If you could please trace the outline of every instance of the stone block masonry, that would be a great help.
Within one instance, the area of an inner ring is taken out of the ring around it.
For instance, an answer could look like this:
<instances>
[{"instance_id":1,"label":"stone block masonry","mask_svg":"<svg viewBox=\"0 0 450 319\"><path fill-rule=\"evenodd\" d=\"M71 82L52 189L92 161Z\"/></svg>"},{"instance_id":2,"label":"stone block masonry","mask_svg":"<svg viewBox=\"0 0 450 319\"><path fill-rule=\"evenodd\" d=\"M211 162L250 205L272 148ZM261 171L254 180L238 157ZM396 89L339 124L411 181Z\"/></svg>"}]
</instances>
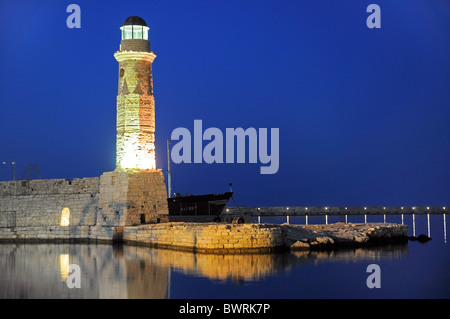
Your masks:
<instances>
[{"instance_id":1,"label":"stone block masonry","mask_svg":"<svg viewBox=\"0 0 450 319\"><path fill-rule=\"evenodd\" d=\"M387 243L407 241L407 235L408 227L403 225L382 223L360 224L348 224L340 223L325 225L315 225L303 226L299 225L253 224L248 224L182 223L163 223L165 224L147 225L124 228L123 239L126 243L198 252L219 253L227 253L272 252L285 249L296 250L305 250L328 249L340 247L356 247L383 242Z\"/></svg>"},{"instance_id":2,"label":"stone block masonry","mask_svg":"<svg viewBox=\"0 0 450 319\"><path fill-rule=\"evenodd\" d=\"M32 226L20 227L0 227L0 242L12 242L16 243L35 242L53 242L57 243L62 242L98 242L111 243L115 237L117 232L117 227L87 226Z\"/></svg>"},{"instance_id":3,"label":"stone block masonry","mask_svg":"<svg viewBox=\"0 0 450 319\"><path fill-rule=\"evenodd\" d=\"M151 225L143 225L136 227L125 227L123 235L123 239L125 243L145 245L155 247L168 248L198 252L229 253L268 252L274 251L284 246L282 231L279 225L265 224L241 224L237 225L210 223L167 223Z\"/></svg>"},{"instance_id":4,"label":"stone block masonry","mask_svg":"<svg viewBox=\"0 0 450 319\"><path fill-rule=\"evenodd\" d=\"M122 47L121 51L115 53L115 57L119 63L119 85L117 99L117 127L116 150L116 167L120 169L156 169L155 148L155 101L153 93L152 63L156 55L146 50L142 51L133 51L139 48L139 44L149 45L149 41L140 39L131 40L122 40L122 44L127 50ZM132 51L126 51L132 49Z\"/></svg>"},{"instance_id":5,"label":"stone block masonry","mask_svg":"<svg viewBox=\"0 0 450 319\"><path fill-rule=\"evenodd\" d=\"M101 216L97 219L98 225L113 226L124 226L139 225L145 223L167 221L168 217L167 190L165 186L164 177L161 171L153 170L146 171L134 170L121 171L105 172L100 179L100 188L99 205L101 208Z\"/></svg>"},{"instance_id":6,"label":"stone block masonry","mask_svg":"<svg viewBox=\"0 0 450 319\"><path fill-rule=\"evenodd\" d=\"M157 170L137 171L123 171L106 172L100 177L96 177L70 180L64 179L36 180L25 180L0 182L0 239L8 240L45 239L51 240L74 239L98 239L111 241L117 237L121 237L122 227L127 226L167 220L168 213L166 189L162 172Z\"/></svg>"},{"instance_id":7,"label":"stone block masonry","mask_svg":"<svg viewBox=\"0 0 450 319\"><path fill-rule=\"evenodd\" d=\"M64 208L69 208L71 225L85 226L90 225L95 225L98 210L99 178L95 177L93 178L87 178L70 180L62 179L38 180L27 180L0 182L0 227L28 227L51 226L60 225L61 219L61 214Z\"/></svg>"},{"instance_id":8,"label":"stone block masonry","mask_svg":"<svg viewBox=\"0 0 450 319\"><path fill-rule=\"evenodd\" d=\"M121 51L129 51L146 52L150 52L150 41L144 41L140 39L125 39L121 41L120 50Z\"/></svg>"}]
</instances>

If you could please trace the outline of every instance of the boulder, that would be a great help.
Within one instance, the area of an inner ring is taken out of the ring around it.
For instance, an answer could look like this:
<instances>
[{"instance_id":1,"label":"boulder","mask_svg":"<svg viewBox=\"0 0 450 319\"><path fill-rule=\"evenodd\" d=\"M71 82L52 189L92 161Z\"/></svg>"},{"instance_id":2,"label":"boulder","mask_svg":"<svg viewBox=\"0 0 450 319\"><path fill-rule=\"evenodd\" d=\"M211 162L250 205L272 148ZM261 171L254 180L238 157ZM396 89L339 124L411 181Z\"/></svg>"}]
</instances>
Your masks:
<instances>
[{"instance_id":1,"label":"boulder","mask_svg":"<svg viewBox=\"0 0 450 319\"><path fill-rule=\"evenodd\" d=\"M366 236L354 236L354 241L357 243L362 244L367 242L369 238Z\"/></svg>"},{"instance_id":2,"label":"boulder","mask_svg":"<svg viewBox=\"0 0 450 319\"><path fill-rule=\"evenodd\" d=\"M323 236L321 237L317 237L316 240L318 243L319 244L323 245L334 244L334 240L331 238L327 236Z\"/></svg>"},{"instance_id":3,"label":"boulder","mask_svg":"<svg viewBox=\"0 0 450 319\"><path fill-rule=\"evenodd\" d=\"M420 234L420 235L416 237L414 236L408 236L408 239L413 241L417 241L416 240L422 243L426 242L430 240L431 240L431 238L424 234Z\"/></svg>"},{"instance_id":4,"label":"boulder","mask_svg":"<svg viewBox=\"0 0 450 319\"><path fill-rule=\"evenodd\" d=\"M309 250L310 248L310 244L306 242L304 242L299 240L290 246L290 250Z\"/></svg>"}]
</instances>

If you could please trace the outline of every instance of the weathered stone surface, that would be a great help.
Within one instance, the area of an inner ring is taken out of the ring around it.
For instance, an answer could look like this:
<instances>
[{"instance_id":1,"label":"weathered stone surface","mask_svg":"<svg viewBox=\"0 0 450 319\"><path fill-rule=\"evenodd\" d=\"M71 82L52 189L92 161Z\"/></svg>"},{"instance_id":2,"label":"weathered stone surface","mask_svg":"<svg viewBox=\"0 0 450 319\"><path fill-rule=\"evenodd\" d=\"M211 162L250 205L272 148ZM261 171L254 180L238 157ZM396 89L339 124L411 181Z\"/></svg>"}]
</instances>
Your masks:
<instances>
[{"instance_id":1,"label":"weathered stone surface","mask_svg":"<svg viewBox=\"0 0 450 319\"><path fill-rule=\"evenodd\" d=\"M104 173L101 177L69 180L61 179L0 182L0 238L7 235L11 237L10 230L14 228L14 234L26 233L32 234L33 238L41 238L46 236L44 231L40 234L33 234L34 228L45 229L46 227L61 226L63 211L68 212L67 217L68 225L77 227L92 226L102 226L109 227L131 225L167 220L168 210L166 190L163 173L157 170L140 171L117 171Z\"/></svg>"},{"instance_id":2,"label":"weathered stone surface","mask_svg":"<svg viewBox=\"0 0 450 319\"><path fill-rule=\"evenodd\" d=\"M152 52L150 52L150 42L146 40L130 39L132 40L122 40L121 50L115 53L115 57L119 63L119 79L117 101L117 120L116 159L116 167L119 169L156 169L155 152L155 102L153 94L152 65L153 59L157 56ZM148 43L148 50L146 46Z\"/></svg>"},{"instance_id":3,"label":"weathered stone surface","mask_svg":"<svg viewBox=\"0 0 450 319\"><path fill-rule=\"evenodd\" d=\"M324 237L317 237L316 240L319 244L325 244L327 245L334 244L334 240L331 238L327 236L322 236Z\"/></svg>"},{"instance_id":4,"label":"weathered stone surface","mask_svg":"<svg viewBox=\"0 0 450 319\"><path fill-rule=\"evenodd\" d=\"M125 227L124 238L125 242L143 243L147 245L197 251L240 252L254 250L273 250L283 248L294 250L319 249L345 245L353 245L360 246L376 240L381 240L405 238L408 227L394 224L350 224L310 225L306 226L294 225L251 224L228 225L220 224L172 223L165 223L153 225L145 225L137 227Z\"/></svg>"},{"instance_id":5,"label":"weathered stone surface","mask_svg":"<svg viewBox=\"0 0 450 319\"><path fill-rule=\"evenodd\" d=\"M309 250L310 248L310 244L306 242L300 240L290 245L290 249L293 250L297 251L298 250Z\"/></svg>"},{"instance_id":6,"label":"weathered stone surface","mask_svg":"<svg viewBox=\"0 0 450 319\"><path fill-rule=\"evenodd\" d=\"M99 182L98 178L90 178L69 180L61 179L20 181L12 181L0 182L0 227L32 227L55 226L60 225L61 219L61 214L64 208L69 208L70 212L70 225L84 226L95 225L98 206Z\"/></svg>"},{"instance_id":7,"label":"weathered stone surface","mask_svg":"<svg viewBox=\"0 0 450 319\"><path fill-rule=\"evenodd\" d=\"M152 225L144 225L136 227L126 227L124 233L124 241L130 243L146 244L152 246L189 250L195 251L226 252L270 251L284 246L283 238L281 228L277 225L239 224L191 223L163 223Z\"/></svg>"},{"instance_id":8,"label":"weathered stone surface","mask_svg":"<svg viewBox=\"0 0 450 319\"><path fill-rule=\"evenodd\" d=\"M107 172L102 175L100 181L99 210L97 221L97 225L114 226L123 226L138 225L143 222L148 223L152 221L166 221L168 214L167 193L163 173L158 170L150 170L146 171L138 170L134 171L130 170L125 171L118 170L111 172Z\"/></svg>"},{"instance_id":9,"label":"weathered stone surface","mask_svg":"<svg viewBox=\"0 0 450 319\"><path fill-rule=\"evenodd\" d=\"M295 250L298 242L309 243L311 247L317 248L347 245L362 245L378 241L385 241L401 239L407 239L408 226L389 223L372 223L356 224L339 222L339 223L324 225L291 225L283 224L282 226L285 245Z\"/></svg>"}]
</instances>

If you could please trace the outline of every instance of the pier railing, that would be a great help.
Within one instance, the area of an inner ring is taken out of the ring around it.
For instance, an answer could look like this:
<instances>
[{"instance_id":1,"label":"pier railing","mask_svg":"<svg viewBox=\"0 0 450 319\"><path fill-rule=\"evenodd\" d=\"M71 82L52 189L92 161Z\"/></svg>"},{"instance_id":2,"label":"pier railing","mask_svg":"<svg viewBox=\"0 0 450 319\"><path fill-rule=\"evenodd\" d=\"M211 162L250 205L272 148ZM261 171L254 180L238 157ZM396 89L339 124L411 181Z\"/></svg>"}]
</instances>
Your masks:
<instances>
[{"instance_id":1,"label":"pier railing","mask_svg":"<svg viewBox=\"0 0 450 319\"><path fill-rule=\"evenodd\" d=\"M226 212L230 214L246 213L252 216L313 216L340 215L340 216L349 215L381 215L388 214L392 215L411 214L446 214L450 207L450 206L287 206L265 207L249 207L244 206L240 207L227 207Z\"/></svg>"},{"instance_id":2,"label":"pier railing","mask_svg":"<svg viewBox=\"0 0 450 319\"><path fill-rule=\"evenodd\" d=\"M289 217L304 216L306 225L308 225L308 217L317 216L324 216L326 225L328 222L328 216L341 216L345 217L345 223L348 223L348 216L364 216L364 222L367 223L367 215L382 215L386 224L386 216L400 215L402 226L404 223L404 215L411 215L413 226L413 236L415 236L415 215L427 215L427 225L428 235L430 238L430 214L441 214L443 217L445 240L446 240L446 215L450 206L286 206L264 207L250 207L242 206L240 207L227 207L223 213L227 215L236 216L243 214L252 217L257 217L259 224L261 221L261 217L286 217L286 224L290 222Z\"/></svg>"}]
</instances>

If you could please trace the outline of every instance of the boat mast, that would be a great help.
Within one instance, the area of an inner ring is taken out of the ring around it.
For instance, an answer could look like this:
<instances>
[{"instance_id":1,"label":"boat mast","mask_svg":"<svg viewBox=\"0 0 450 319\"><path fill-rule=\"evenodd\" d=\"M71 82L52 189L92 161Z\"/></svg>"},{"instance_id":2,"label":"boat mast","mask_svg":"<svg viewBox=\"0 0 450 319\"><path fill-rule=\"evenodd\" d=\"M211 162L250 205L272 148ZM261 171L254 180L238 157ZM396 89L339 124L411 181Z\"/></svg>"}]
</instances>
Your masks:
<instances>
[{"instance_id":1,"label":"boat mast","mask_svg":"<svg viewBox=\"0 0 450 319\"><path fill-rule=\"evenodd\" d=\"M167 141L167 149L168 167L168 198L171 198L171 176L170 159L170 142L168 138Z\"/></svg>"}]
</instances>

